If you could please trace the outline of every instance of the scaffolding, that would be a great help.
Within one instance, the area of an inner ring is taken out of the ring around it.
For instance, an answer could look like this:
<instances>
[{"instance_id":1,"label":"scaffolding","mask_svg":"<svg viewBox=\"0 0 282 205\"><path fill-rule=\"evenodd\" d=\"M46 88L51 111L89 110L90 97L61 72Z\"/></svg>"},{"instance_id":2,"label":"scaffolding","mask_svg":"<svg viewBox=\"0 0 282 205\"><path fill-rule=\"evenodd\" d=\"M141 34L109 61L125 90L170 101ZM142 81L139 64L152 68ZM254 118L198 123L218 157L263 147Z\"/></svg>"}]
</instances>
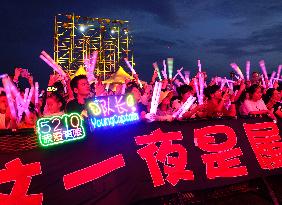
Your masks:
<instances>
[{"instance_id":1,"label":"scaffolding","mask_svg":"<svg viewBox=\"0 0 282 205\"><path fill-rule=\"evenodd\" d=\"M129 62L134 66L134 62L132 48L132 37L130 34L129 25L128 21L120 20L115 20L100 18L83 17L73 14L59 14L55 16L54 50L54 59L69 75L73 75L80 66L84 66L84 59L86 58L96 50L99 50L98 59L95 71L95 74L100 76L104 79L118 69L120 65L124 65L123 58L128 58Z\"/></svg>"}]
</instances>

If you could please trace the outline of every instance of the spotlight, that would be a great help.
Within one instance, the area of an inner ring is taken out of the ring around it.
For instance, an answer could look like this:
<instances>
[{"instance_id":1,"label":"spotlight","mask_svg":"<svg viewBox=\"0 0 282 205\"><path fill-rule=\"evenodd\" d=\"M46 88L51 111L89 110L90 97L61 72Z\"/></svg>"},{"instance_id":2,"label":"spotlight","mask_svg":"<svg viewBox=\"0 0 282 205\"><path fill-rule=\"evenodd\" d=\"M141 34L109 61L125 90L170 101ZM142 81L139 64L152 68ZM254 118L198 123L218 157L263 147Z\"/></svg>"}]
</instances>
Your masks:
<instances>
[{"instance_id":1,"label":"spotlight","mask_svg":"<svg viewBox=\"0 0 282 205\"><path fill-rule=\"evenodd\" d=\"M112 29L111 32L111 34L114 34L115 32L116 31Z\"/></svg>"},{"instance_id":2,"label":"spotlight","mask_svg":"<svg viewBox=\"0 0 282 205\"><path fill-rule=\"evenodd\" d=\"M126 28L124 28L123 31L125 34L128 34L128 29Z\"/></svg>"},{"instance_id":3,"label":"spotlight","mask_svg":"<svg viewBox=\"0 0 282 205\"><path fill-rule=\"evenodd\" d=\"M85 31L86 27L83 25L82 24L79 28L80 31L83 32Z\"/></svg>"}]
</instances>

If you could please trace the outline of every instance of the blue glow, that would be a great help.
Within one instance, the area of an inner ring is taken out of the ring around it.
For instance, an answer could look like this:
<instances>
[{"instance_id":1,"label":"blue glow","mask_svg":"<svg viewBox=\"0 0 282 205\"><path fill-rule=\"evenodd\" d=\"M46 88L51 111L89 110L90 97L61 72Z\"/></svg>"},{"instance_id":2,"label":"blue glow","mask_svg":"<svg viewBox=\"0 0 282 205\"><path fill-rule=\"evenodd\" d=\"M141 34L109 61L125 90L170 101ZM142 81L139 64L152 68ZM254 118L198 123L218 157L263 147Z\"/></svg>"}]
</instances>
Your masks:
<instances>
[{"instance_id":1,"label":"blue glow","mask_svg":"<svg viewBox=\"0 0 282 205\"><path fill-rule=\"evenodd\" d=\"M121 125L127 124L131 122L137 121L139 120L139 116L138 113L129 113L131 114L118 115L120 116L115 115L111 117L107 118L98 119L94 117L90 119L92 127L95 129L95 128L111 126L113 127L117 125Z\"/></svg>"}]
</instances>

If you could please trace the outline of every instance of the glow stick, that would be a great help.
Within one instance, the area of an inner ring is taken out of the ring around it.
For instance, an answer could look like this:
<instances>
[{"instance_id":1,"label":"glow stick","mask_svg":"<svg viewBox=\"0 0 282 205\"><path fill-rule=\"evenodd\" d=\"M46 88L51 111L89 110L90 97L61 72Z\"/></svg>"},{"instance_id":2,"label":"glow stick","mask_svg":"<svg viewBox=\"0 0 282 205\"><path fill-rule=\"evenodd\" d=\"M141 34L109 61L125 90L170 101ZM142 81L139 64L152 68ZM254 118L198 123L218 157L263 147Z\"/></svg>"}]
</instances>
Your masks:
<instances>
[{"instance_id":1,"label":"glow stick","mask_svg":"<svg viewBox=\"0 0 282 205\"><path fill-rule=\"evenodd\" d=\"M240 78L240 77L236 75L235 76L235 77L238 81Z\"/></svg>"},{"instance_id":2,"label":"glow stick","mask_svg":"<svg viewBox=\"0 0 282 205\"><path fill-rule=\"evenodd\" d=\"M280 75L282 67L282 65L279 65L278 67L277 74L277 78L280 79Z\"/></svg>"},{"instance_id":3,"label":"glow stick","mask_svg":"<svg viewBox=\"0 0 282 205\"><path fill-rule=\"evenodd\" d=\"M242 79L244 79L244 76L238 65L234 63L231 63L230 65L240 77Z\"/></svg>"},{"instance_id":4,"label":"glow stick","mask_svg":"<svg viewBox=\"0 0 282 205\"><path fill-rule=\"evenodd\" d=\"M186 80L188 83L189 85L190 83L190 71L184 71L184 76Z\"/></svg>"},{"instance_id":5,"label":"glow stick","mask_svg":"<svg viewBox=\"0 0 282 205\"><path fill-rule=\"evenodd\" d=\"M276 73L274 70L271 75L271 77L269 81L269 87L272 88L273 88L273 84L274 84L273 80L276 74Z\"/></svg>"},{"instance_id":6,"label":"glow stick","mask_svg":"<svg viewBox=\"0 0 282 205\"><path fill-rule=\"evenodd\" d=\"M260 60L262 61L259 61L259 65L260 65L262 71L265 78L266 79L268 79L268 77L265 64L264 60Z\"/></svg>"},{"instance_id":7,"label":"glow stick","mask_svg":"<svg viewBox=\"0 0 282 205\"><path fill-rule=\"evenodd\" d=\"M266 88L266 83L265 82L264 75L261 75L262 83L263 88Z\"/></svg>"},{"instance_id":8,"label":"glow stick","mask_svg":"<svg viewBox=\"0 0 282 205\"><path fill-rule=\"evenodd\" d=\"M125 82L122 86L121 94L124 94L125 92L126 86Z\"/></svg>"},{"instance_id":9,"label":"glow stick","mask_svg":"<svg viewBox=\"0 0 282 205\"><path fill-rule=\"evenodd\" d=\"M107 83L105 88L107 91L108 92L110 84L108 83Z\"/></svg>"},{"instance_id":10,"label":"glow stick","mask_svg":"<svg viewBox=\"0 0 282 205\"><path fill-rule=\"evenodd\" d=\"M26 104L28 95L29 91L29 88L26 88L25 90L24 97L24 101Z\"/></svg>"},{"instance_id":11,"label":"glow stick","mask_svg":"<svg viewBox=\"0 0 282 205\"><path fill-rule=\"evenodd\" d=\"M198 71L201 72L201 63L199 59L198 62Z\"/></svg>"},{"instance_id":12,"label":"glow stick","mask_svg":"<svg viewBox=\"0 0 282 205\"><path fill-rule=\"evenodd\" d=\"M26 102L25 106L25 110L24 110L27 115L29 116L30 112L29 111L29 107L32 96L34 92L34 88L33 85L30 89Z\"/></svg>"},{"instance_id":13,"label":"glow stick","mask_svg":"<svg viewBox=\"0 0 282 205\"><path fill-rule=\"evenodd\" d=\"M179 71L180 73L183 69L183 66L181 69L177 70L177 74L174 76L172 80L174 81L179 74Z\"/></svg>"},{"instance_id":14,"label":"glow stick","mask_svg":"<svg viewBox=\"0 0 282 205\"><path fill-rule=\"evenodd\" d=\"M204 79L201 73L199 73L199 85L200 89L199 96L200 96L199 103L200 105L203 104L203 99L204 93L203 95L204 85Z\"/></svg>"},{"instance_id":15,"label":"glow stick","mask_svg":"<svg viewBox=\"0 0 282 205\"><path fill-rule=\"evenodd\" d=\"M125 61L129 69L131 70L133 76L134 74L135 76L136 72L133 68L129 62L127 58L124 58Z\"/></svg>"},{"instance_id":16,"label":"glow stick","mask_svg":"<svg viewBox=\"0 0 282 205\"><path fill-rule=\"evenodd\" d=\"M8 76L8 74L4 74L0 75L1 80L3 78L9 77Z\"/></svg>"},{"instance_id":17,"label":"glow stick","mask_svg":"<svg viewBox=\"0 0 282 205\"><path fill-rule=\"evenodd\" d=\"M10 86L9 88L8 78L2 78L2 82L4 87L7 99L11 114L13 118L16 118L16 112L14 104L12 100L12 96Z\"/></svg>"},{"instance_id":18,"label":"glow stick","mask_svg":"<svg viewBox=\"0 0 282 205\"><path fill-rule=\"evenodd\" d=\"M247 61L246 64L246 77L249 82L250 76L250 61Z\"/></svg>"},{"instance_id":19,"label":"glow stick","mask_svg":"<svg viewBox=\"0 0 282 205\"><path fill-rule=\"evenodd\" d=\"M221 81L221 85L220 89L221 91L227 82L227 79L225 77L224 80Z\"/></svg>"},{"instance_id":20,"label":"glow stick","mask_svg":"<svg viewBox=\"0 0 282 205\"><path fill-rule=\"evenodd\" d=\"M199 104L201 100L201 99L199 91L197 79L195 77L194 79L194 85L195 87L198 100Z\"/></svg>"},{"instance_id":21,"label":"glow stick","mask_svg":"<svg viewBox=\"0 0 282 205\"><path fill-rule=\"evenodd\" d=\"M35 105L38 105L38 101L39 91L39 83L37 82L35 82Z\"/></svg>"},{"instance_id":22,"label":"glow stick","mask_svg":"<svg viewBox=\"0 0 282 205\"><path fill-rule=\"evenodd\" d=\"M180 119L186 111L189 110L189 109L195 101L196 99L196 98L192 96L190 96L186 101L177 111L172 114L173 118L179 117Z\"/></svg>"},{"instance_id":23,"label":"glow stick","mask_svg":"<svg viewBox=\"0 0 282 205\"><path fill-rule=\"evenodd\" d=\"M160 82L156 82L154 87L152 99L151 104L150 113L156 114L159 101L161 91L162 83Z\"/></svg>"},{"instance_id":24,"label":"glow stick","mask_svg":"<svg viewBox=\"0 0 282 205\"><path fill-rule=\"evenodd\" d=\"M168 69L169 79L171 79L173 74L173 58L167 58Z\"/></svg>"},{"instance_id":25,"label":"glow stick","mask_svg":"<svg viewBox=\"0 0 282 205\"><path fill-rule=\"evenodd\" d=\"M164 59L163 61L163 70L161 71L164 78L165 79L167 79L167 74L166 67L166 63Z\"/></svg>"},{"instance_id":26,"label":"glow stick","mask_svg":"<svg viewBox=\"0 0 282 205\"><path fill-rule=\"evenodd\" d=\"M44 51L41 52L42 55L40 55L40 58L43 60L57 72L64 78L66 77L66 73L63 70L49 55ZM48 64L46 61L46 60L49 62ZM52 65L54 66L51 66Z\"/></svg>"},{"instance_id":27,"label":"glow stick","mask_svg":"<svg viewBox=\"0 0 282 205\"><path fill-rule=\"evenodd\" d=\"M88 73L89 71L92 75L96 66L97 59L98 53L98 51L94 51L92 56L92 60L90 65Z\"/></svg>"},{"instance_id":28,"label":"glow stick","mask_svg":"<svg viewBox=\"0 0 282 205\"><path fill-rule=\"evenodd\" d=\"M154 65L153 66L155 70L157 70L159 80L161 81L162 80L159 68L158 67L157 62L156 62L152 64Z\"/></svg>"},{"instance_id":29,"label":"glow stick","mask_svg":"<svg viewBox=\"0 0 282 205\"><path fill-rule=\"evenodd\" d=\"M182 66L181 70L177 70L177 72L185 84L188 84L186 80L181 72L182 69L183 71L183 67Z\"/></svg>"},{"instance_id":30,"label":"glow stick","mask_svg":"<svg viewBox=\"0 0 282 205\"><path fill-rule=\"evenodd\" d=\"M281 83L282 79L276 78L275 78L272 80L279 81L280 81Z\"/></svg>"}]
</instances>

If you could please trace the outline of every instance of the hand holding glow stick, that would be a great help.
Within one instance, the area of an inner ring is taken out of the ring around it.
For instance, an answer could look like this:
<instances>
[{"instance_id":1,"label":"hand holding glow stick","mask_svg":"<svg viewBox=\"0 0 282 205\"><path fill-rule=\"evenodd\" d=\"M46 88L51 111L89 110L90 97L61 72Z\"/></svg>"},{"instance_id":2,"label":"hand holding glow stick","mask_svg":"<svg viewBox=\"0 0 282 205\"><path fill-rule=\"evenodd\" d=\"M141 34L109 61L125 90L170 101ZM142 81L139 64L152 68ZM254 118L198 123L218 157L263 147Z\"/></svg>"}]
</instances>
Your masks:
<instances>
[{"instance_id":1,"label":"hand holding glow stick","mask_svg":"<svg viewBox=\"0 0 282 205\"><path fill-rule=\"evenodd\" d=\"M12 98L11 90L8 82L8 77L4 77L6 78L2 78L2 81L5 91L8 102L8 103L12 117L15 119L17 118L16 115L16 111Z\"/></svg>"},{"instance_id":2,"label":"hand holding glow stick","mask_svg":"<svg viewBox=\"0 0 282 205\"><path fill-rule=\"evenodd\" d=\"M165 79L167 79L166 64L165 60L164 59L163 62L163 70L161 71L164 78Z\"/></svg>"},{"instance_id":3,"label":"hand holding glow stick","mask_svg":"<svg viewBox=\"0 0 282 205\"><path fill-rule=\"evenodd\" d=\"M242 79L244 79L244 76L238 65L235 63L231 63L230 65L240 77Z\"/></svg>"},{"instance_id":4,"label":"hand holding glow stick","mask_svg":"<svg viewBox=\"0 0 282 205\"><path fill-rule=\"evenodd\" d=\"M249 82L250 76L250 61L247 61L246 64L246 77Z\"/></svg>"},{"instance_id":5,"label":"hand holding glow stick","mask_svg":"<svg viewBox=\"0 0 282 205\"><path fill-rule=\"evenodd\" d=\"M198 82L196 78L194 78L194 84L197 96L199 104L201 101L201 97L199 91Z\"/></svg>"},{"instance_id":6,"label":"hand holding glow stick","mask_svg":"<svg viewBox=\"0 0 282 205\"><path fill-rule=\"evenodd\" d=\"M39 83L37 82L35 82L35 103L36 107L38 104L39 90Z\"/></svg>"},{"instance_id":7,"label":"hand holding glow stick","mask_svg":"<svg viewBox=\"0 0 282 205\"><path fill-rule=\"evenodd\" d=\"M190 96L186 101L177 111L173 113L172 117L175 118L181 118L186 111L189 110L189 109L195 101L196 99L196 98L192 96Z\"/></svg>"},{"instance_id":8,"label":"hand holding glow stick","mask_svg":"<svg viewBox=\"0 0 282 205\"><path fill-rule=\"evenodd\" d=\"M265 78L265 79L269 79L268 78L267 72L264 60L260 60L262 61L259 61L259 65L260 65L262 71Z\"/></svg>"},{"instance_id":9,"label":"hand holding glow stick","mask_svg":"<svg viewBox=\"0 0 282 205\"><path fill-rule=\"evenodd\" d=\"M203 104L203 99L204 93L203 95L204 85L204 78L200 72L199 74L199 85L200 89L199 96L200 97L199 102L200 105Z\"/></svg>"}]
</instances>

